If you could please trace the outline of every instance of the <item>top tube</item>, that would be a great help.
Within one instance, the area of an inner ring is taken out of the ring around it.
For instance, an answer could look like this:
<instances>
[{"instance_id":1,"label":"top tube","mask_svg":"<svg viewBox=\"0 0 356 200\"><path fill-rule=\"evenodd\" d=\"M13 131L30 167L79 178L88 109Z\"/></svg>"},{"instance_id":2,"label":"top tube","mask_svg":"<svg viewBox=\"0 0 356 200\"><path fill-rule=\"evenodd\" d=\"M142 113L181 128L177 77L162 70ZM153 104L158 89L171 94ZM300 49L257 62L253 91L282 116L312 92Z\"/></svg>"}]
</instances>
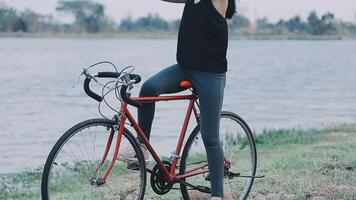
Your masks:
<instances>
[{"instance_id":1,"label":"top tube","mask_svg":"<svg viewBox=\"0 0 356 200\"><path fill-rule=\"evenodd\" d=\"M167 96L149 97L131 97L131 99L140 102L150 102L167 101L186 100L198 99L197 95L174 95L172 96Z\"/></svg>"}]
</instances>

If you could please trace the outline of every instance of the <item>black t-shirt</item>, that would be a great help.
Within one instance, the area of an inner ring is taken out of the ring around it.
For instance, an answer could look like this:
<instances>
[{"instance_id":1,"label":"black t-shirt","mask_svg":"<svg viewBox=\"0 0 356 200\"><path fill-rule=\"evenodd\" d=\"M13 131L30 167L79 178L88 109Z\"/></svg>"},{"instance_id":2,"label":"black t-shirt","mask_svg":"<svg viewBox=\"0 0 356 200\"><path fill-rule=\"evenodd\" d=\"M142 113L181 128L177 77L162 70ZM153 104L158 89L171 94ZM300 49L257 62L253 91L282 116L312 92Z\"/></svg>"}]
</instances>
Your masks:
<instances>
[{"instance_id":1,"label":"black t-shirt","mask_svg":"<svg viewBox=\"0 0 356 200\"><path fill-rule=\"evenodd\" d=\"M211 0L202 0L198 3L194 5L194 0L187 0L183 13L178 36L177 58L177 62L184 67L188 68L192 68L208 72L223 73L227 71L227 62L226 55L228 44L228 30L226 20L215 8Z\"/></svg>"}]
</instances>

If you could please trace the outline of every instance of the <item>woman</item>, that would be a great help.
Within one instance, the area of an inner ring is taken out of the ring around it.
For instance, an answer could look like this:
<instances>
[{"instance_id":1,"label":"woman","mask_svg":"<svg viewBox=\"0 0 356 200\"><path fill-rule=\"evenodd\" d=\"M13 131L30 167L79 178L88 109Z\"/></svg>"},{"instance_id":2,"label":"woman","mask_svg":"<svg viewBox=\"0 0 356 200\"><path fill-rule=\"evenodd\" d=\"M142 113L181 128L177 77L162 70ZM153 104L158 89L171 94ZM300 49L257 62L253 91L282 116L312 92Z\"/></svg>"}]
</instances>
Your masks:
<instances>
[{"instance_id":1,"label":"woman","mask_svg":"<svg viewBox=\"0 0 356 200\"><path fill-rule=\"evenodd\" d=\"M211 182L211 195L212 199L222 199L223 193L224 159L223 151L219 141L219 120L223 99L226 78L227 64L226 55L228 44L228 31L226 18L232 18L236 11L235 0L162 0L173 3L185 3L185 5L178 36L177 59L178 63L163 70L146 81L143 85L140 92L140 96L156 96L164 94L180 92L186 88L180 88L179 83L183 80L190 80L199 97L201 120L201 133L206 150L208 159L209 171ZM150 135L152 122L154 117L155 103L150 104L144 104L138 111L138 122L148 139ZM130 149L125 149L119 156L128 159L133 159L135 153ZM144 145L141 145L146 159L148 157L148 152Z\"/></svg>"}]
</instances>

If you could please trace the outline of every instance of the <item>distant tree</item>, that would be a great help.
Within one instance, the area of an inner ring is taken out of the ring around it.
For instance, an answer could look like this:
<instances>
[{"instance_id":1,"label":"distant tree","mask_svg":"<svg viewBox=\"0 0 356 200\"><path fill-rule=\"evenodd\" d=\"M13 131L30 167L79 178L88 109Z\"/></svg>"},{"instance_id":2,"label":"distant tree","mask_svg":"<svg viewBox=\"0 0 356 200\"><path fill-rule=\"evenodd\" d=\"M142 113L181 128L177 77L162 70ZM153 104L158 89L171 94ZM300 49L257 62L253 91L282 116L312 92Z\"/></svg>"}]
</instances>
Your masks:
<instances>
[{"instance_id":1,"label":"distant tree","mask_svg":"<svg viewBox=\"0 0 356 200\"><path fill-rule=\"evenodd\" d=\"M280 20L274 25L273 32L275 34L280 35L284 33L286 29L285 26L286 22L282 19Z\"/></svg>"},{"instance_id":2,"label":"distant tree","mask_svg":"<svg viewBox=\"0 0 356 200\"><path fill-rule=\"evenodd\" d=\"M169 30L169 23L157 14L154 15L150 14L146 17L142 17L137 20L136 25L139 28L147 29L151 29L166 30L166 31Z\"/></svg>"},{"instance_id":3,"label":"distant tree","mask_svg":"<svg viewBox=\"0 0 356 200\"><path fill-rule=\"evenodd\" d=\"M349 31L355 35L356 35L356 25L353 25L349 26Z\"/></svg>"},{"instance_id":4,"label":"distant tree","mask_svg":"<svg viewBox=\"0 0 356 200\"><path fill-rule=\"evenodd\" d=\"M74 15L75 23L60 23L50 15L41 15L30 10L26 10L21 12L5 4L0 2L0 32L27 32L31 33L44 32L71 32L84 31L92 33L112 31L117 30L117 25L105 15L105 9L103 5L92 0L59 0L56 10ZM257 28L267 34L288 34L292 32L303 33L308 33L312 35L328 35L337 34L356 35L356 22L344 22L335 18L334 14L330 13L326 13L319 18L315 11L309 14L306 22L302 20L300 16L295 16L287 20L280 20L276 23L271 23L266 17L256 20ZM178 31L180 24L180 20L167 21L157 14L150 14L144 17L141 17L135 20L130 17L121 20L119 28L126 31L149 30ZM249 19L241 15L235 15L229 22L229 29L237 29L249 27L250 23Z\"/></svg>"},{"instance_id":5,"label":"distant tree","mask_svg":"<svg viewBox=\"0 0 356 200\"><path fill-rule=\"evenodd\" d=\"M348 23L345 25L348 32L354 35L356 35L356 24L354 23Z\"/></svg>"},{"instance_id":6,"label":"distant tree","mask_svg":"<svg viewBox=\"0 0 356 200\"><path fill-rule=\"evenodd\" d=\"M107 19L105 16L104 6L98 3L96 3L90 0L82 0L68 1L62 0L58 2L57 10L60 11L66 12L71 14L74 15L76 21L76 25L82 28L86 31L91 33L95 33L100 31L102 29L108 24Z\"/></svg>"},{"instance_id":7,"label":"distant tree","mask_svg":"<svg viewBox=\"0 0 356 200\"><path fill-rule=\"evenodd\" d=\"M319 20L319 18L315 12L314 10L313 12L311 12L308 18L308 27L307 29L310 34L317 35L328 35L337 33L337 22L335 19L334 14L330 13L327 13L323 15Z\"/></svg>"},{"instance_id":8,"label":"distant tree","mask_svg":"<svg viewBox=\"0 0 356 200\"><path fill-rule=\"evenodd\" d=\"M281 19L274 25L277 26L284 27L285 25L285 21L282 19Z\"/></svg>"},{"instance_id":9,"label":"distant tree","mask_svg":"<svg viewBox=\"0 0 356 200\"><path fill-rule=\"evenodd\" d=\"M273 28L274 25L268 21L269 20L265 17L261 19L257 19L256 22L257 28L262 30L265 29L269 29Z\"/></svg>"},{"instance_id":10,"label":"distant tree","mask_svg":"<svg viewBox=\"0 0 356 200\"><path fill-rule=\"evenodd\" d=\"M322 33L321 30L321 21L317 15L315 11L312 11L309 15L307 19L308 24L307 29L308 33L312 34L313 35L320 35Z\"/></svg>"},{"instance_id":11,"label":"distant tree","mask_svg":"<svg viewBox=\"0 0 356 200\"><path fill-rule=\"evenodd\" d=\"M42 25L40 21L41 16L32 11L29 10L25 10L20 16L21 18L24 22L27 28L27 32L33 33L38 32L41 30L43 30Z\"/></svg>"},{"instance_id":12,"label":"distant tree","mask_svg":"<svg viewBox=\"0 0 356 200\"><path fill-rule=\"evenodd\" d=\"M122 20L120 24L120 29L127 31L132 31L135 27L134 21L133 21L131 16L123 19Z\"/></svg>"},{"instance_id":13,"label":"distant tree","mask_svg":"<svg viewBox=\"0 0 356 200\"><path fill-rule=\"evenodd\" d=\"M301 31L305 31L307 26L306 23L301 20L300 16L296 16L294 17L293 17L286 22L285 21L284 26L288 31L292 32Z\"/></svg>"},{"instance_id":14,"label":"distant tree","mask_svg":"<svg viewBox=\"0 0 356 200\"><path fill-rule=\"evenodd\" d=\"M248 18L247 18L242 15L241 15L238 14L234 16L230 21L230 28L233 29L245 28L250 26L250 22Z\"/></svg>"},{"instance_id":15,"label":"distant tree","mask_svg":"<svg viewBox=\"0 0 356 200\"><path fill-rule=\"evenodd\" d=\"M148 14L148 16L144 17L140 17L140 18L134 21L133 21L131 17L126 18L121 21L120 28L126 31L131 31L140 29L153 30L163 30L167 31L170 30L170 24L165 20L157 14ZM177 24L173 24L173 27L178 26ZM180 23L177 20L176 23Z\"/></svg>"},{"instance_id":16,"label":"distant tree","mask_svg":"<svg viewBox=\"0 0 356 200\"><path fill-rule=\"evenodd\" d=\"M327 12L329 13L324 14L321 18L320 31L322 34L328 34L326 35L335 34L337 30L336 25L337 23L335 19L334 14Z\"/></svg>"},{"instance_id":17,"label":"distant tree","mask_svg":"<svg viewBox=\"0 0 356 200\"><path fill-rule=\"evenodd\" d=\"M26 32L27 30L26 24L25 23L18 15L15 9L12 8L5 5L6 4L1 3L0 6L0 31L7 32L15 32L19 31Z\"/></svg>"},{"instance_id":18,"label":"distant tree","mask_svg":"<svg viewBox=\"0 0 356 200\"><path fill-rule=\"evenodd\" d=\"M170 28L168 29L175 31L179 30L180 25L181 21L180 19L176 19L178 20L174 20L170 22Z\"/></svg>"}]
</instances>

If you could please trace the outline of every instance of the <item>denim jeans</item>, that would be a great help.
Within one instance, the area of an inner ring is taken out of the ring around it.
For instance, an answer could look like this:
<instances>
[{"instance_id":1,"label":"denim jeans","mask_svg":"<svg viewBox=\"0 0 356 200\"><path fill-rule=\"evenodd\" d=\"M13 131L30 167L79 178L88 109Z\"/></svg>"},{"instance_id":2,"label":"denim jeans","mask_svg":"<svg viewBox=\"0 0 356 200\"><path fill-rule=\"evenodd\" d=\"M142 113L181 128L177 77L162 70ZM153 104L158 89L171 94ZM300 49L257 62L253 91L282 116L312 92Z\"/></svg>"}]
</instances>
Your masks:
<instances>
[{"instance_id":1,"label":"denim jeans","mask_svg":"<svg viewBox=\"0 0 356 200\"><path fill-rule=\"evenodd\" d=\"M219 137L219 128L220 116L223 99L226 80L226 73L212 73L183 67L177 64L164 69L147 80L142 86L140 93L140 97L151 96L158 96L162 94L168 94L180 92L186 89L179 86L179 83L183 80L190 80L199 98L200 110L200 126L202 138L206 149L211 185L211 195L215 197L223 197L224 156ZM138 122L145 134L147 138L149 138L154 115L155 107L155 103L144 104L139 110L138 108Z\"/></svg>"}]
</instances>

